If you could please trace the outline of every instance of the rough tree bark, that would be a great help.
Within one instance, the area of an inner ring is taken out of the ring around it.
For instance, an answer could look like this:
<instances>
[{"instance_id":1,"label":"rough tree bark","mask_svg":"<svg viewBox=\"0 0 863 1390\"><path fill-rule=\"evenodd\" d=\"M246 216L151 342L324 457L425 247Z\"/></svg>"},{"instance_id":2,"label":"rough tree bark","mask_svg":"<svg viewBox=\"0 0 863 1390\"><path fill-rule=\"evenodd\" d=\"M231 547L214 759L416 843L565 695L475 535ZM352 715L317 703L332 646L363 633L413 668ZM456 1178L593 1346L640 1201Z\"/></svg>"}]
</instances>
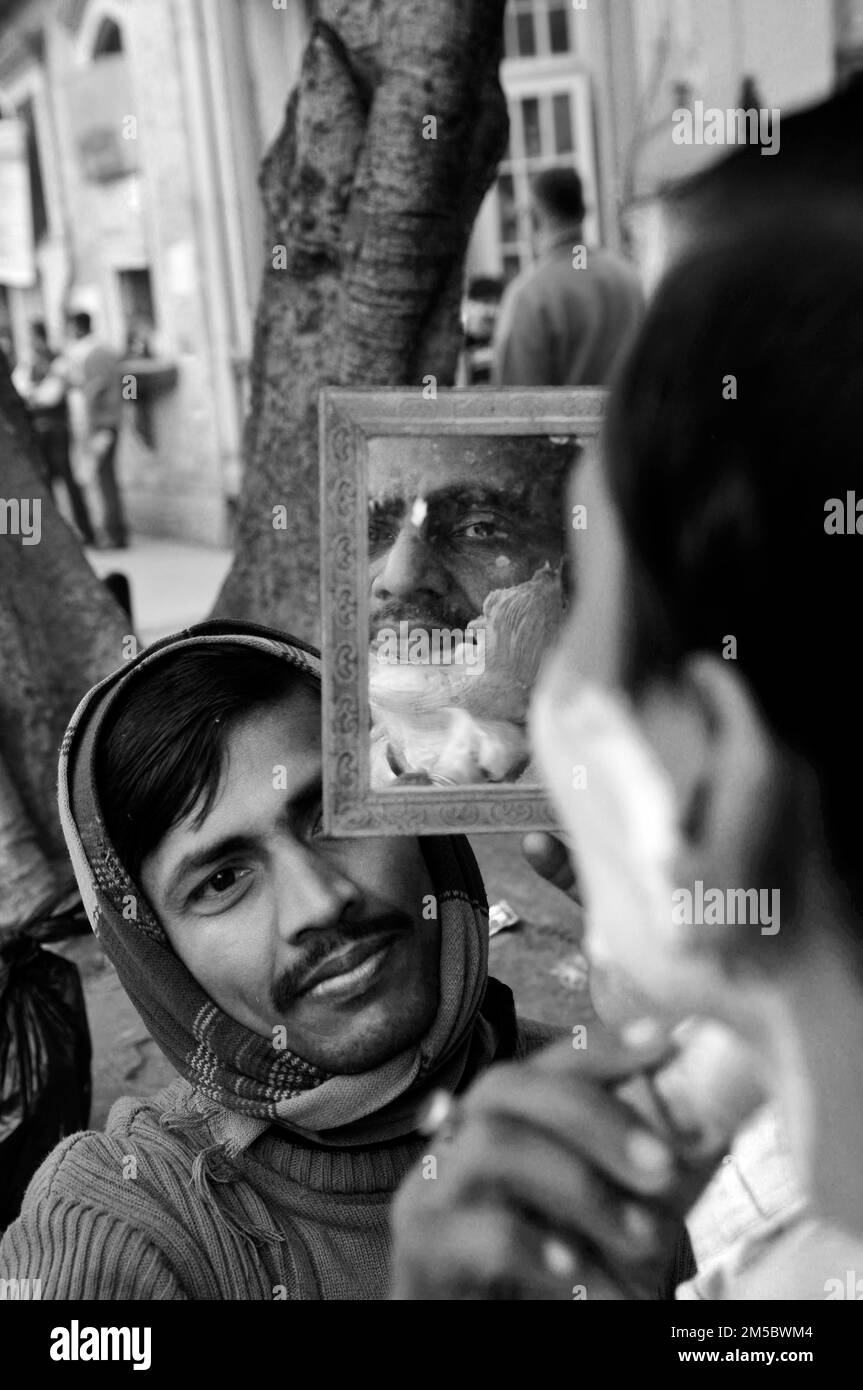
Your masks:
<instances>
[{"instance_id":1,"label":"rough tree bark","mask_svg":"<svg viewBox=\"0 0 863 1390\"><path fill-rule=\"evenodd\" d=\"M464 257L472 224L505 147L508 121L498 75L502 46L503 0L322 0L283 129L263 164L261 183L267 218L267 258L256 325L250 410L244 441L246 474L234 564L215 606L216 614L264 621L314 641L319 641L318 459L317 400L321 385L418 385L428 373L442 386L453 381L459 343L458 313ZM273 529L273 507L286 505L289 529ZM273 267L275 247L284 247L284 268Z\"/></svg>"},{"instance_id":2,"label":"rough tree bark","mask_svg":"<svg viewBox=\"0 0 863 1390\"><path fill-rule=\"evenodd\" d=\"M506 143L506 109L498 78L505 0L320 0L297 91L289 103L285 125L262 167L261 184L267 219L267 260L256 327L251 404L244 444L247 472L235 563L215 607L220 615L256 618L315 640L319 637L317 396L321 384L409 385L432 373L442 386L452 381L459 342L458 309L463 261L471 226ZM38 477L27 418L0 359L0 497L42 500L42 533L39 545L24 546L17 535L0 535L0 926L19 924L70 880L56 809L56 758L64 727L82 693L121 661L128 622L93 573ZM273 506L288 504L289 530L273 530ZM286 269L272 268L275 246L286 247ZM435 117L436 139L423 139L424 117Z\"/></svg>"},{"instance_id":3,"label":"rough tree bark","mask_svg":"<svg viewBox=\"0 0 863 1390\"><path fill-rule=\"evenodd\" d=\"M58 750L67 723L85 690L120 663L128 621L88 565L76 538L58 514L33 462L33 441L25 411L11 384L7 364L0 353L0 499L41 499L41 533L38 544L23 544L21 535L0 534L0 928L20 925L73 881L57 814L56 777Z\"/></svg>"}]
</instances>

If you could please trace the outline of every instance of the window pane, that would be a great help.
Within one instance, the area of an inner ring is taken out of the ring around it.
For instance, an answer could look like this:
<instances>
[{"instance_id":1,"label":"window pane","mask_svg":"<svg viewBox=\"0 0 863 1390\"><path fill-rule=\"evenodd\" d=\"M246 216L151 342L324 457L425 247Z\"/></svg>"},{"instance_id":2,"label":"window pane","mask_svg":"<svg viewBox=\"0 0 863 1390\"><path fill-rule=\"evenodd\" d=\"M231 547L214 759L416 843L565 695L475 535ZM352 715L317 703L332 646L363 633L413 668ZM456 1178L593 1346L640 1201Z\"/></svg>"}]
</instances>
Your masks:
<instances>
[{"instance_id":1,"label":"window pane","mask_svg":"<svg viewBox=\"0 0 863 1390\"><path fill-rule=\"evenodd\" d=\"M506 174L501 176L498 181L499 203L500 237L502 242L510 242L516 240L518 235L517 220L513 179L511 175Z\"/></svg>"},{"instance_id":2,"label":"window pane","mask_svg":"<svg viewBox=\"0 0 863 1390\"><path fill-rule=\"evenodd\" d=\"M106 18L100 25L93 48L93 59L103 56L123 52L122 32L116 22Z\"/></svg>"},{"instance_id":3,"label":"window pane","mask_svg":"<svg viewBox=\"0 0 863 1390\"><path fill-rule=\"evenodd\" d=\"M563 154L571 153L574 149L571 116L570 98L568 93L553 95L553 111L556 154Z\"/></svg>"},{"instance_id":4,"label":"window pane","mask_svg":"<svg viewBox=\"0 0 863 1390\"><path fill-rule=\"evenodd\" d=\"M26 146L29 165L31 206L34 242L38 243L48 230L47 216L39 148L36 129L34 108L32 99L26 99L18 109L17 114L26 127Z\"/></svg>"},{"instance_id":5,"label":"window pane","mask_svg":"<svg viewBox=\"0 0 863 1390\"><path fill-rule=\"evenodd\" d=\"M529 98L521 101L524 136L524 148L527 158L538 157L541 153L541 144L539 102L537 98Z\"/></svg>"},{"instance_id":6,"label":"window pane","mask_svg":"<svg viewBox=\"0 0 863 1390\"><path fill-rule=\"evenodd\" d=\"M518 42L518 51L521 57L528 57L536 55L536 42L534 16L531 12L517 14L516 19Z\"/></svg>"},{"instance_id":7,"label":"window pane","mask_svg":"<svg viewBox=\"0 0 863 1390\"><path fill-rule=\"evenodd\" d=\"M504 275L507 280L511 280L514 276L518 274L521 268L521 258L516 254L509 253L504 255L503 260L503 267Z\"/></svg>"},{"instance_id":8,"label":"window pane","mask_svg":"<svg viewBox=\"0 0 863 1390\"><path fill-rule=\"evenodd\" d=\"M569 10L564 6L553 5L549 12L550 49L552 53L564 53L570 51L569 18Z\"/></svg>"},{"instance_id":9,"label":"window pane","mask_svg":"<svg viewBox=\"0 0 863 1390\"><path fill-rule=\"evenodd\" d=\"M516 26L515 19L511 8L508 5L505 17L504 32L504 50L506 58L518 57Z\"/></svg>"}]
</instances>

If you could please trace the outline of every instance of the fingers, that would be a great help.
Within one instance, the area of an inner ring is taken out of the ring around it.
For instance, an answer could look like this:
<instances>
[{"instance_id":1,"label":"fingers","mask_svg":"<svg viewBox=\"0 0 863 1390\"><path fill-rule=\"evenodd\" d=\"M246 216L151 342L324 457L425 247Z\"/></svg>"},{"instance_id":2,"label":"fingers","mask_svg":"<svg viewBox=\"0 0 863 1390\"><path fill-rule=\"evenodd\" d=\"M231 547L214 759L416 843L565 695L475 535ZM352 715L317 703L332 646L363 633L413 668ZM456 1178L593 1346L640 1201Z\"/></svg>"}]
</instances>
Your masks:
<instances>
[{"instance_id":1,"label":"fingers","mask_svg":"<svg viewBox=\"0 0 863 1390\"><path fill-rule=\"evenodd\" d=\"M403 1231L396 1220L397 1235L391 1298L405 1300L563 1301L584 1298L608 1300L626 1297L595 1261L579 1256L557 1238L548 1236L518 1213L491 1202L447 1213Z\"/></svg>"},{"instance_id":2,"label":"fingers","mask_svg":"<svg viewBox=\"0 0 863 1390\"><path fill-rule=\"evenodd\" d=\"M580 1242L587 1238L613 1260L640 1266L662 1258L669 1244L675 1241L678 1222L669 1210L664 1212L655 1200L649 1207L643 1197L655 1197L658 1184L652 1169L647 1182L627 1183L620 1187L609 1172L596 1167L589 1152L575 1153L550 1135L528 1127L523 1121L499 1114L476 1118L460 1137L464 1163L461 1180L453 1188L456 1201L469 1207L491 1197L525 1212L542 1227ZM668 1165L663 1171L670 1175L672 1170ZM653 1190L639 1192L643 1186Z\"/></svg>"},{"instance_id":3,"label":"fingers","mask_svg":"<svg viewBox=\"0 0 863 1390\"><path fill-rule=\"evenodd\" d=\"M659 1022L648 1019L640 1020L619 1033L610 1031L597 1019L591 1019L583 1026L581 1047L574 1047L572 1039L567 1039L543 1049L521 1065L559 1076L579 1075L606 1084L611 1084L642 1073L649 1073L674 1054L674 1044L667 1029Z\"/></svg>"},{"instance_id":4,"label":"fingers","mask_svg":"<svg viewBox=\"0 0 863 1390\"><path fill-rule=\"evenodd\" d=\"M494 1172L513 1191L521 1191L555 1223L564 1220L575 1204L580 1211L585 1185L579 1176L567 1187L566 1176L578 1166L596 1167L604 1184L609 1180L633 1194L655 1199L672 1193L678 1176L675 1158L669 1146L646 1126L631 1109L611 1094L573 1076L562 1085L560 1078L523 1066L493 1068L464 1102L464 1118L457 1135L463 1187L476 1188L494 1156ZM505 1120L511 1126L504 1152L491 1154L497 1145L490 1142L490 1130ZM560 1184L550 1188L544 1205L542 1195L550 1172ZM468 1117L482 1123L470 1125ZM542 1150L535 1149L534 1135ZM599 1188L591 1198L599 1200ZM490 1153L481 1151L484 1142Z\"/></svg>"},{"instance_id":5,"label":"fingers","mask_svg":"<svg viewBox=\"0 0 863 1390\"><path fill-rule=\"evenodd\" d=\"M568 852L562 841L545 832L529 832L523 837L522 846L524 855L537 874L565 892L570 892L575 887L575 876Z\"/></svg>"},{"instance_id":6,"label":"fingers","mask_svg":"<svg viewBox=\"0 0 863 1390\"><path fill-rule=\"evenodd\" d=\"M514 1212L498 1206L478 1204L468 1209L458 1209L423 1224L409 1244L401 1243L394 1267L393 1296L398 1299L496 1300L551 1299L566 1297L568 1290L559 1277L549 1269L542 1257L542 1237Z\"/></svg>"},{"instance_id":7,"label":"fingers","mask_svg":"<svg viewBox=\"0 0 863 1390\"><path fill-rule=\"evenodd\" d=\"M410 1176L394 1203L394 1266L397 1271L396 1298L638 1298L657 1285L657 1272L667 1267L680 1232L680 1166L670 1146L615 1091L628 1078L637 1082L669 1052L671 1046L660 1027L644 1022L628 1042L596 1024L589 1024L586 1048L574 1050L570 1039L520 1064L492 1067L459 1102L453 1139L429 1142L436 1150L433 1171Z\"/></svg>"}]
</instances>

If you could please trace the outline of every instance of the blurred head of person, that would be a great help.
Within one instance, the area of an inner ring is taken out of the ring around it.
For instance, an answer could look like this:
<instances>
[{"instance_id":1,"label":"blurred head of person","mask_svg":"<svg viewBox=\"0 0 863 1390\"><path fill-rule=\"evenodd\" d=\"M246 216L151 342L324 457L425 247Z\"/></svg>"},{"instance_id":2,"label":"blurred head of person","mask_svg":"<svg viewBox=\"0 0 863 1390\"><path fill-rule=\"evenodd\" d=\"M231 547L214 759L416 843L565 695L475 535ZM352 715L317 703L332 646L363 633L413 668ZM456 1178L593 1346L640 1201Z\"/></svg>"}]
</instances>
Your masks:
<instances>
[{"instance_id":1,"label":"blurred head of person","mask_svg":"<svg viewBox=\"0 0 863 1390\"><path fill-rule=\"evenodd\" d=\"M540 253L549 245L570 234L577 240L580 233L586 210L584 200L582 181L578 173L572 168L555 168L542 171L534 180L531 189L531 216L535 250Z\"/></svg>"},{"instance_id":2,"label":"blurred head of person","mask_svg":"<svg viewBox=\"0 0 863 1390\"><path fill-rule=\"evenodd\" d=\"M90 314L85 311L79 311L69 315L67 320L69 331L72 337L79 340L90 336L92 332L92 320Z\"/></svg>"},{"instance_id":3,"label":"blurred head of person","mask_svg":"<svg viewBox=\"0 0 863 1390\"><path fill-rule=\"evenodd\" d=\"M473 276L467 286L462 307L462 319L466 342L469 346L491 343L498 311L503 292L503 283L500 278L489 276Z\"/></svg>"},{"instance_id":4,"label":"blurred head of person","mask_svg":"<svg viewBox=\"0 0 863 1390\"><path fill-rule=\"evenodd\" d=\"M569 831L587 902L587 949L622 968L656 1010L676 1017L692 1011L722 1019L751 1044L821 1208L830 1217L863 1230L863 887L859 803L863 772L858 594L863 558L863 491L859 458L863 410L863 222L801 207L795 221L781 215L706 245L678 262L662 284L613 394L602 456L586 455L570 481L570 501L587 507L588 524L572 557L574 597L567 626L535 700L533 728L540 759Z\"/></svg>"}]
</instances>

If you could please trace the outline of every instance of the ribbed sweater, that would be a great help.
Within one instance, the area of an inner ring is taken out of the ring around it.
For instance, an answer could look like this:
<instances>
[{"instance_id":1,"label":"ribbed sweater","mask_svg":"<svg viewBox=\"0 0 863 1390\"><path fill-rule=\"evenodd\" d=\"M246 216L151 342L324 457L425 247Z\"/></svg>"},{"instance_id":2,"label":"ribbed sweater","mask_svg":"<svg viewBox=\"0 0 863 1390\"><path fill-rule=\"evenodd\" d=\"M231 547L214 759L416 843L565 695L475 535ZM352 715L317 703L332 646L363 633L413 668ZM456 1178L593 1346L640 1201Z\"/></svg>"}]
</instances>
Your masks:
<instances>
[{"instance_id":1,"label":"ribbed sweater","mask_svg":"<svg viewBox=\"0 0 863 1390\"><path fill-rule=\"evenodd\" d=\"M189 1083L179 1080L152 1097L119 1100L111 1110L105 1133L85 1132L68 1137L49 1156L31 1181L19 1216L0 1243L0 1279L40 1280L42 1299L378 1300L387 1297L390 1238L388 1216L391 1197L409 1168L428 1150L431 1142L417 1137L358 1150L324 1149L301 1144L283 1131L268 1130L247 1150L229 1161L219 1155L218 1166L202 1179L202 1155L214 1142L206 1124L176 1126L176 1116L195 1113ZM549 1038L551 1030L521 1023L518 1052L523 1055Z\"/></svg>"}]
</instances>

